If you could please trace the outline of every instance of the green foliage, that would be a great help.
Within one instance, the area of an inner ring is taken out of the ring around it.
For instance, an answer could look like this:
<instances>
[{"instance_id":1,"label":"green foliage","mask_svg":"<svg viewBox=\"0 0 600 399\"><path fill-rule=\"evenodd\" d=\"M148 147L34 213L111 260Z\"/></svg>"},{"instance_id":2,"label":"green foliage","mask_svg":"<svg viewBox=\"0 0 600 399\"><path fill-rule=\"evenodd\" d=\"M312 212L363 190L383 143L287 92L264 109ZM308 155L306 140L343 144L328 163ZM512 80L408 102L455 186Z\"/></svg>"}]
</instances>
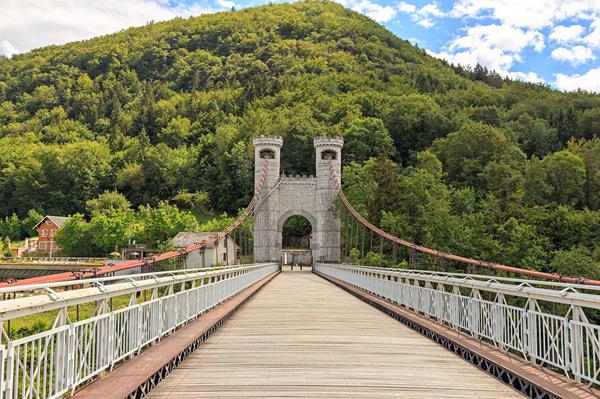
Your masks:
<instances>
[{"instance_id":1,"label":"green foliage","mask_svg":"<svg viewBox=\"0 0 600 399\"><path fill-rule=\"evenodd\" d=\"M527 113L523 113L516 121L512 121L508 123L505 129L506 134L518 143L521 149L529 155L535 155L542 157L554 151L559 148L558 133L555 128L551 128L546 120L542 119L535 119Z\"/></svg>"},{"instance_id":2,"label":"green foliage","mask_svg":"<svg viewBox=\"0 0 600 399\"><path fill-rule=\"evenodd\" d=\"M98 215L106 213L111 213L115 211L125 211L131 208L130 202L121 194L115 191L106 191L96 198L86 202L86 206L90 214L94 215Z\"/></svg>"},{"instance_id":3,"label":"green foliage","mask_svg":"<svg viewBox=\"0 0 600 399\"><path fill-rule=\"evenodd\" d=\"M49 326L45 321L41 320L35 320L32 325L27 326L27 325L23 326L13 329L11 329L10 334L11 339L16 339L33 335L47 330Z\"/></svg>"},{"instance_id":4,"label":"green foliage","mask_svg":"<svg viewBox=\"0 0 600 399\"><path fill-rule=\"evenodd\" d=\"M466 255L550 270L563 264L550 258L576 247L595 252L600 242L600 182L599 95L584 92L562 93L540 85L511 81L479 65L471 70L446 64L395 36L370 19L330 1L302 1L151 24L78 43L43 48L0 61L0 236L17 241L35 233L31 229L44 214L73 215L56 237L65 255L103 255L125 244L129 236L154 248L167 248L169 238L180 230L220 231L252 197L254 182L252 137L263 134L283 136L282 168L286 174L314 174L313 137L320 135L344 136L343 177L346 194L361 214L401 237ZM214 213L220 215L199 225L193 215L205 217Z\"/></svg>"},{"instance_id":5,"label":"green foliage","mask_svg":"<svg viewBox=\"0 0 600 399\"><path fill-rule=\"evenodd\" d=\"M458 186L470 186L478 188L484 188L484 170L489 163L493 161L499 163L509 163L522 161L524 157L521 151L507 139L505 135L493 127L479 123L470 122L463 125L458 131L450 133L446 138L436 140L433 146L435 153L443 163L450 182Z\"/></svg>"},{"instance_id":6,"label":"green foliage","mask_svg":"<svg viewBox=\"0 0 600 399\"><path fill-rule=\"evenodd\" d=\"M35 231L32 230L36 224L42 220L43 215L34 209L31 209L24 218L21 219L15 214L10 215L0 219L0 237L4 236L14 241L19 241L27 237L35 235Z\"/></svg>"},{"instance_id":7,"label":"green foliage","mask_svg":"<svg viewBox=\"0 0 600 399\"><path fill-rule=\"evenodd\" d=\"M351 122L344 134L345 143L344 148L344 158L346 162L363 162L372 157L385 156L393 155L394 150L393 141L382 121L376 118L361 118Z\"/></svg>"},{"instance_id":8,"label":"green foliage","mask_svg":"<svg viewBox=\"0 0 600 399\"><path fill-rule=\"evenodd\" d=\"M550 266L552 270L561 275L583 277L594 279L600 278L600 261L592 256L592 254L587 248L581 247L575 247L569 250L558 251L555 253Z\"/></svg>"},{"instance_id":9,"label":"green foliage","mask_svg":"<svg viewBox=\"0 0 600 399\"><path fill-rule=\"evenodd\" d=\"M584 186L586 175L585 165L582 158L566 150L549 155L543 159L542 163L546 171L546 180L550 189L550 195L549 199L563 205L579 205L583 202Z\"/></svg>"},{"instance_id":10,"label":"green foliage","mask_svg":"<svg viewBox=\"0 0 600 399\"><path fill-rule=\"evenodd\" d=\"M99 212L94 212L89 221L84 220L83 214L76 214L70 217L62 228L57 233L56 240L60 248L61 254L69 256L106 256L113 251L117 251L128 243L129 239L144 243L151 249L168 248L169 240L181 231L196 231L199 227L197 220L192 214L186 211L181 211L176 207L162 201L157 207L145 206L140 206L137 211L126 209L106 208Z\"/></svg>"},{"instance_id":11,"label":"green foliage","mask_svg":"<svg viewBox=\"0 0 600 399\"><path fill-rule=\"evenodd\" d=\"M205 210L209 205L209 198L207 193L203 191L189 193L187 190L180 190L173 198L173 203L177 205L181 209L194 210L198 211Z\"/></svg>"},{"instance_id":12,"label":"green foliage","mask_svg":"<svg viewBox=\"0 0 600 399\"><path fill-rule=\"evenodd\" d=\"M579 155L583 159L586 171L585 172L585 202L587 206L593 209L600 209L600 138L597 137L588 141L585 140L573 141L569 143L569 150L575 154Z\"/></svg>"},{"instance_id":13,"label":"green foliage","mask_svg":"<svg viewBox=\"0 0 600 399\"><path fill-rule=\"evenodd\" d=\"M312 227L310 221L303 216L298 215L291 216L284 222L282 230L282 240L283 248L297 248L308 247L310 235L312 231Z\"/></svg>"},{"instance_id":14,"label":"green foliage","mask_svg":"<svg viewBox=\"0 0 600 399\"><path fill-rule=\"evenodd\" d=\"M362 262L362 260L360 256L360 252L357 248L353 248L350 250L349 259L350 263L357 265L360 265Z\"/></svg>"},{"instance_id":15,"label":"green foliage","mask_svg":"<svg viewBox=\"0 0 600 399\"><path fill-rule=\"evenodd\" d=\"M56 234L55 239L60 248L61 253L70 256L91 256L95 255L96 248L91 247L92 237L90 233L89 225L85 221L82 214L75 214L70 217L60 230Z\"/></svg>"},{"instance_id":16,"label":"green foliage","mask_svg":"<svg viewBox=\"0 0 600 399\"><path fill-rule=\"evenodd\" d=\"M150 246L155 246L160 243L163 243L175 236L179 231L196 231L199 227L196 218L190 213L185 211L181 211L176 207L162 201L156 208L151 207L148 205L139 207L138 214L138 219L141 224L140 241L145 242Z\"/></svg>"}]
</instances>

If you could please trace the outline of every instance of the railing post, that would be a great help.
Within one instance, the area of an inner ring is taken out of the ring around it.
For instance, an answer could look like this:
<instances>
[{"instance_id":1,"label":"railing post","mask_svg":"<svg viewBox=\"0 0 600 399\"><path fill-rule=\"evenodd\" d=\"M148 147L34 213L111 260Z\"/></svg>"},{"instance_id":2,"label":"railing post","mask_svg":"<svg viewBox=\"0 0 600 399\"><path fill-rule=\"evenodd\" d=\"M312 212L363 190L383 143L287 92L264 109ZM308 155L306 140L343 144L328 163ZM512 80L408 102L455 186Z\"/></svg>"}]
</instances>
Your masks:
<instances>
[{"instance_id":1,"label":"railing post","mask_svg":"<svg viewBox=\"0 0 600 399\"><path fill-rule=\"evenodd\" d=\"M65 384L65 388L68 387L75 390L75 354L77 350L76 345L76 333L74 325L69 325L68 334L67 357L67 380Z\"/></svg>"},{"instance_id":2,"label":"railing post","mask_svg":"<svg viewBox=\"0 0 600 399\"><path fill-rule=\"evenodd\" d=\"M5 392L5 398L8 399L15 397L13 393L14 386L17 382L15 380L15 352L14 347L12 342L9 342L6 351L6 371L5 384L6 384L4 392Z\"/></svg>"},{"instance_id":3,"label":"railing post","mask_svg":"<svg viewBox=\"0 0 600 399\"><path fill-rule=\"evenodd\" d=\"M505 297L501 293L496 296L496 301L494 305L494 316L493 314L494 322L494 334L493 336L495 341L500 343L500 347L505 350L505 335L507 327L506 322L506 315L502 310L501 306L506 304ZM514 331L515 335L519 331Z\"/></svg>"},{"instance_id":4,"label":"railing post","mask_svg":"<svg viewBox=\"0 0 600 399\"><path fill-rule=\"evenodd\" d=\"M537 328L536 317L534 313L532 313L536 311L536 306L537 304L535 300L529 298L527 305L527 335L527 343L528 352L530 356L530 361L535 364L536 363L537 349Z\"/></svg>"},{"instance_id":5,"label":"railing post","mask_svg":"<svg viewBox=\"0 0 600 399\"><path fill-rule=\"evenodd\" d=\"M569 340L570 364L570 369L576 381L581 383L581 375L584 364L584 359L582 343L583 343L582 328L578 322L582 322L582 316L583 312L579 307L573 306L572 309L572 322L568 324L570 329Z\"/></svg>"}]
</instances>

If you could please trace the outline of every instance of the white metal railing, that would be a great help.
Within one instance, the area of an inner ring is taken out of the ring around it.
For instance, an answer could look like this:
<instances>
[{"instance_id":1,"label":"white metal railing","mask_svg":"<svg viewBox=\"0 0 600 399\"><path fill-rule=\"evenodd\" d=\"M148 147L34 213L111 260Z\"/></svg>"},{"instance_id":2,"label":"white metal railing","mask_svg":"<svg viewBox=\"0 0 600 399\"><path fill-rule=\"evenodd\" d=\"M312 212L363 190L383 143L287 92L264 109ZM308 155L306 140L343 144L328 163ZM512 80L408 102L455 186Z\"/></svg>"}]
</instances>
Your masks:
<instances>
[{"instance_id":1,"label":"white metal railing","mask_svg":"<svg viewBox=\"0 0 600 399\"><path fill-rule=\"evenodd\" d=\"M111 258L82 257L0 257L0 263L33 264L72 264L76 265L83 264L103 264Z\"/></svg>"},{"instance_id":2,"label":"white metal railing","mask_svg":"<svg viewBox=\"0 0 600 399\"><path fill-rule=\"evenodd\" d=\"M489 276L487 282L456 274L433 280L428 273L347 265L317 263L315 267L316 271L354 285L391 302L434 319L451 328L469 333L473 337L487 341L505 350L510 350L535 363L557 369L579 381L585 381L589 384L600 384L600 326L590 323L584 311L585 307L600 309L600 295L567 290L556 290L531 287L537 282L513 284L500 283ZM562 315L549 313L546 308L556 306L564 311ZM510 305L506 300L512 296L515 303L523 302L523 306Z\"/></svg>"},{"instance_id":3,"label":"white metal railing","mask_svg":"<svg viewBox=\"0 0 600 399\"><path fill-rule=\"evenodd\" d=\"M156 281L163 277L170 279L187 279L206 274L208 272L213 273L217 271L234 270L240 267L246 267L243 265L213 266L209 268L201 268L181 269L130 274L104 277L88 278L81 280L71 280L21 285L13 285L0 287L0 295L9 294L16 296L37 295L45 293L48 294L54 290L66 290L81 287L101 287L107 285L118 283L129 283L131 289L138 290L139 282L146 280L151 280ZM2 307L0 304L0 319L3 318L2 311Z\"/></svg>"},{"instance_id":4,"label":"white metal railing","mask_svg":"<svg viewBox=\"0 0 600 399\"><path fill-rule=\"evenodd\" d=\"M115 364L137 354L149 345L261 279L278 270L278 264L257 264L219 270L183 274L76 290L56 292L51 296L25 297L3 301L0 317L5 320L25 314L32 314L33 309L23 309L23 302L30 302L32 307L40 305L34 299L56 304L53 308L59 310L54 326L48 330L31 336L10 340L3 328L4 341L0 348L0 398L58 398L104 372L111 370ZM80 321L69 322L67 308L74 303L84 303L88 300L97 303L97 315ZM110 312L107 301L126 292L130 295L129 306ZM149 300L138 303L137 295L146 288L152 292ZM48 306L34 308L46 311ZM99 302L98 295L104 295Z\"/></svg>"}]
</instances>

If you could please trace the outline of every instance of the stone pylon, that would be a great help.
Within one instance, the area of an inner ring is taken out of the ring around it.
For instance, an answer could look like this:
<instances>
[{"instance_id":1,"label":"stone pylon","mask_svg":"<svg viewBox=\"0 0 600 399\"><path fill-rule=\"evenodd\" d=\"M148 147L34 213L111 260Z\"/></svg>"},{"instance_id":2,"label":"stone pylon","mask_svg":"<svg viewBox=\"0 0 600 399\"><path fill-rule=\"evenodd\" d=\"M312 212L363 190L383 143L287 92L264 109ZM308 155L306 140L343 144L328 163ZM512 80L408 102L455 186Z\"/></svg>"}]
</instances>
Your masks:
<instances>
[{"instance_id":1,"label":"stone pylon","mask_svg":"<svg viewBox=\"0 0 600 399\"><path fill-rule=\"evenodd\" d=\"M311 249L314 260L322 262L340 262L340 219L332 209L337 193L329 171L330 163L339 179L341 175L341 150L343 146L343 139L338 137L318 137L314 139L316 155L316 176L280 176L280 159L283 142L280 137L261 137L254 138L255 156L255 185L257 185L264 167L264 163L268 162L267 175L261 196L255 210L254 235L254 262L279 262L281 258L283 224L290 216L301 215L308 219L312 227Z\"/></svg>"}]
</instances>

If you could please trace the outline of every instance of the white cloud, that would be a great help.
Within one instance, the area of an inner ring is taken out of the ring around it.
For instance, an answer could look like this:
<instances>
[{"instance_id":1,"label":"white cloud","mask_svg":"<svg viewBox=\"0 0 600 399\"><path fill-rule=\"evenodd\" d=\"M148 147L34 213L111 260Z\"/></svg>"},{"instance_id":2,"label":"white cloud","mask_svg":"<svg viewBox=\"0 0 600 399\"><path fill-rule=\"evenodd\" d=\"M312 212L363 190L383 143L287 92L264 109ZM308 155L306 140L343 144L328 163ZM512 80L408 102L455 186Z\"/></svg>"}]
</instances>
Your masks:
<instances>
[{"instance_id":1,"label":"white cloud","mask_svg":"<svg viewBox=\"0 0 600 399\"><path fill-rule=\"evenodd\" d=\"M418 8L413 4L402 1L397 6L398 11L408 14L410 14L412 20L416 22L416 24L424 28L429 29L435 25L433 18L437 18L445 16L445 13L440 9L436 3L429 3L420 8Z\"/></svg>"},{"instance_id":2,"label":"white cloud","mask_svg":"<svg viewBox=\"0 0 600 399\"><path fill-rule=\"evenodd\" d=\"M467 28L465 34L454 39L448 43L446 50L436 55L456 64L473 67L478 63L503 75L508 76L513 63L521 61L521 53L524 49L530 47L539 53L544 47L544 37L540 32L513 27L506 25L493 25L479 25Z\"/></svg>"},{"instance_id":3,"label":"white cloud","mask_svg":"<svg viewBox=\"0 0 600 399\"><path fill-rule=\"evenodd\" d=\"M460 48L471 49L483 47L496 48L506 52L518 53L527 47L532 47L537 53L544 49L544 36L539 32L531 30L525 30L505 25L493 25L477 25L466 29L466 35L457 38L451 41L449 47L452 50Z\"/></svg>"},{"instance_id":4,"label":"white cloud","mask_svg":"<svg viewBox=\"0 0 600 399\"><path fill-rule=\"evenodd\" d=\"M565 44L570 43L577 41L581 38L581 34L583 33L585 28L580 25L572 25L568 26L561 25L555 26L549 36L548 38L561 44Z\"/></svg>"},{"instance_id":5,"label":"white cloud","mask_svg":"<svg viewBox=\"0 0 600 399\"><path fill-rule=\"evenodd\" d=\"M450 63L473 67L478 63L498 72L505 76L515 60L515 56L507 54L500 50L493 48L482 47L464 51L456 52L452 53L445 51L435 54L435 56L445 59Z\"/></svg>"},{"instance_id":6,"label":"white cloud","mask_svg":"<svg viewBox=\"0 0 600 399\"><path fill-rule=\"evenodd\" d=\"M450 17L477 21L492 20L503 28L501 34L481 35L471 32L448 43L445 52L439 54L452 62L460 61L467 62L469 66L475 61L508 76L529 81L536 81L540 78L535 73L509 72L515 62L520 62L525 48L529 47L538 52L542 51L545 46L543 32L548 32L548 40L558 44L558 48L553 49L549 56L556 60L568 62L575 66L580 65L595 59L594 49L600 49L600 0L456 0L451 10L446 14ZM588 73L577 75L556 74L554 84L564 90L571 90L578 87L589 89L594 86L593 79L598 79L598 73L593 68ZM498 59L490 58L493 54L497 55ZM587 30L586 21L591 21Z\"/></svg>"},{"instance_id":7,"label":"white cloud","mask_svg":"<svg viewBox=\"0 0 600 399\"><path fill-rule=\"evenodd\" d=\"M12 43L6 40L1 40L0 43L0 55L3 55L7 57L11 57L15 54L18 53L17 49L14 47Z\"/></svg>"},{"instance_id":8,"label":"white cloud","mask_svg":"<svg viewBox=\"0 0 600 399\"><path fill-rule=\"evenodd\" d=\"M520 72L510 72L506 75L513 79L519 80L532 83L544 83L545 81L534 72L526 72L528 73Z\"/></svg>"},{"instance_id":9,"label":"white cloud","mask_svg":"<svg viewBox=\"0 0 600 399\"><path fill-rule=\"evenodd\" d=\"M359 1L355 0L336 0L341 4L352 9L353 10L364 14L376 21L380 23L388 22L393 19L396 15L398 11L397 7L389 6L385 6L366 0Z\"/></svg>"},{"instance_id":10,"label":"white cloud","mask_svg":"<svg viewBox=\"0 0 600 399\"><path fill-rule=\"evenodd\" d=\"M61 44L72 41L85 39L118 31L131 26L139 26L151 21L167 20L179 16L197 15L202 13L218 11L219 9L163 0L107 0L97 1L75 0L2 0L0 16L0 42L10 42L20 52L51 44Z\"/></svg>"},{"instance_id":11,"label":"white cloud","mask_svg":"<svg viewBox=\"0 0 600 399\"><path fill-rule=\"evenodd\" d=\"M594 92L600 92L600 67L588 70L585 74L580 74L568 75L560 73L555 75L555 84L560 90L569 91L573 91L578 89L582 89Z\"/></svg>"},{"instance_id":12,"label":"white cloud","mask_svg":"<svg viewBox=\"0 0 600 399\"><path fill-rule=\"evenodd\" d=\"M573 17L587 19L592 18L595 13L600 12L600 1L595 0L492 0L457 0L450 14L455 17L467 17L471 18L490 17L499 20L504 24L508 24L513 26L534 29L539 29L553 25L557 22Z\"/></svg>"},{"instance_id":13,"label":"white cloud","mask_svg":"<svg viewBox=\"0 0 600 399\"><path fill-rule=\"evenodd\" d=\"M239 8L239 5L234 2L235 1L225 0L217 0L217 4L223 8L228 9L235 8Z\"/></svg>"},{"instance_id":14,"label":"white cloud","mask_svg":"<svg viewBox=\"0 0 600 399\"><path fill-rule=\"evenodd\" d=\"M586 36L584 37L583 41L590 46L596 48L600 48L600 19L595 19L590 25L590 33Z\"/></svg>"},{"instance_id":15,"label":"white cloud","mask_svg":"<svg viewBox=\"0 0 600 399\"><path fill-rule=\"evenodd\" d=\"M575 46L571 48L560 47L553 50L551 54L552 58L559 61L568 62L575 66L586 63L587 61L595 59L591 49L583 46Z\"/></svg>"},{"instance_id":16,"label":"white cloud","mask_svg":"<svg viewBox=\"0 0 600 399\"><path fill-rule=\"evenodd\" d=\"M424 6L417 11L417 14L426 17L428 16L441 17L445 15L438 7L436 3L431 3Z\"/></svg>"},{"instance_id":17,"label":"white cloud","mask_svg":"<svg viewBox=\"0 0 600 399\"><path fill-rule=\"evenodd\" d=\"M376 21L381 23L384 22L388 22L393 19L396 15L397 11L394 7L390 6L384 6L368 1L361 1L358 5L358 10Z\"/></svg>"},{"instance_id":18,"label":"white cloud","mask_svg":"<svg viewBox=\"0 0 600 399\"><path fill-rule=\"evenodd\" d=\"M397 7L400 12L406 13L410 14L415 12L416 10L416 6L413 4L407 3L403 1L401 1Z\"/></svg>"},{"instance_id":19,"label":"white cloud","mask_svg":"<svg viewBox=\"0 0 600 399\"><path fill-rule=\"evenodd\" d=\"M433 21L432 20L428 18L424 18L417 21L417 25L418 25L426 29L428 29L434 26L435 25Z\"/></svg>"}]
</instances>

